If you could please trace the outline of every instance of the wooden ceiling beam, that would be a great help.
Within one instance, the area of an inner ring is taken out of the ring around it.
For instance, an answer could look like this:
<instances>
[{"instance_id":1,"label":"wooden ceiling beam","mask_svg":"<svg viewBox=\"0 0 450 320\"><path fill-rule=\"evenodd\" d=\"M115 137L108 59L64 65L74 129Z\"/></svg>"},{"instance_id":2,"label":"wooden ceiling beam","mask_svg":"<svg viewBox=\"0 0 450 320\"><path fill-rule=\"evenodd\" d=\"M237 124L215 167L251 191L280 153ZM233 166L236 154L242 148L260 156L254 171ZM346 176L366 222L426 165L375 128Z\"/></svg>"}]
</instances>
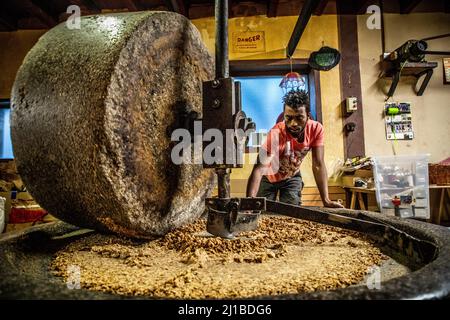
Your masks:
<instances>
[{"instance_id":1,"label":"wooden ceiling beam","mask_svg":"<svg viewBox=\"0 0 450 320\"><path fill-rule=\"evenodd\" d=\"M92 0L71 0L71 5L76 5L80 7L82 12L82 15L90 14L99 13L101 12L101 8L95 4Z\"/></svg>"},{"instance_id":2,"label":"wooden ceiling beam","mask_svg":"<svg viewBox=\"0 0 450 320\"><path fill-rule=\"evenodd\" d=\"M101 11L101 7L98 4L91 0L78 0L87 9L94 12L99 12Z\"/></svg>"},{"instance_id":3,"label":"wooden ceiling beam","mask_svg":"<svg viewBox=\"0 0 450 320\"><path fill-rule=\"evenodd\" d=\"M185 3L185 1L181 0L164 0L164 1L169 9L170 10L174 12L176 12L185 16L188 17L188 9Z\"/></svg>"},{"instance_id":4,"label":"wooden ceiling beam","mask_svg":"<svg viewBox=\"0 0 450 320\"><path fill-rule=\"evenodd\" d=\"M88 4L93 7L98 9L99 11L100 12L101 12L103 8L104 9L101 4L102 3L100 3L96 0L82 0L87 6Z\"/></svg>"},{"instance_id":5,"label":"wooden ceiling beam","mask_svg":"<svg viewBox=\"0 0 450 320\"><path fill-rule=\"evenodd\" d=\"M235 2L235 0L228 0L228 17L229 19L233 17L233 13L232 8Z\"/></svg>"},{"instance_id":6,"label":"wooden ceiling beam","mask_svg":"<svg viewBox=\"0 0 450 320\"><path fill-rule=\"evenodd\" d=\"M356 14L365 14L367 13L367 9L371 4L375 4L377 2L373 0L363 0L361 1L360 1L359 5L355 6L356 10L355 11Z\"/></svg>"},{"instance_id":7,"label":"wooden ceiling beam","mask_svg":"<svg viewBox=\"0 0 450 320\"><path fill-rule=\"evenodd\" d=\"M136 3L136 1L130 0L122 0L124 5L125 5L129 12L130 11L139 11L143 10L142 6L141 5Z\"/></svg>"},{"instance_id":8,"label":"wooden ceiling beam","mask_svg":"<svg viewBox=\"0 0 450 320\"><path fill-rule=\"evenodd\" d=\"M400 9L400 13L403 14L408 14L412 12L412 10L423 0L399 0Z\"/></svg>"},{"instance_id":9,"label":"wooden ceiling beam","mask_svg":"<svg viewBox=\"0 0 450 320\"><path fill-rule=\"evenodd\" d=\"M24 2L24 9L32 16L36 17L46 25L50 27L52 27L56 25L58 20L53 17L47 12L39 6L34 3L30 0Z\"/></svg>"},{"instance_id":10,"label":"wooden ceiling beam","mask_svg":"<svg viewBox=\"0 0 450 320\"><path fill-rule=\"evenodd\" d=\"M277 12L279 1L280 0L268 0L267 7L267 17L275 17L277 16Z\"/></svg>"},{"instance_id":11,"label":"wooden ceiling beam","mask_svg":"<svg viewBox=\"0 0 450 320\"><path fill-rule=\"evenodd\" d=\"M17 19L12 18L11 16L4 12L3 11L0 15L0 24L5 27L8 31L12 31L17 30Z\"/></svg>"},{"instance_id":12,"label":"wooden ceiling beam","mask_svg":"<svg viewBox=\"0 0 450 320\"><path fill-rule=\"evenodd\" d=\"M320 0L319 4L318 4L317 8L314 12L314 14L319 16L322 15L329 1L327 0Z\"/></svg>"}]
</instances>

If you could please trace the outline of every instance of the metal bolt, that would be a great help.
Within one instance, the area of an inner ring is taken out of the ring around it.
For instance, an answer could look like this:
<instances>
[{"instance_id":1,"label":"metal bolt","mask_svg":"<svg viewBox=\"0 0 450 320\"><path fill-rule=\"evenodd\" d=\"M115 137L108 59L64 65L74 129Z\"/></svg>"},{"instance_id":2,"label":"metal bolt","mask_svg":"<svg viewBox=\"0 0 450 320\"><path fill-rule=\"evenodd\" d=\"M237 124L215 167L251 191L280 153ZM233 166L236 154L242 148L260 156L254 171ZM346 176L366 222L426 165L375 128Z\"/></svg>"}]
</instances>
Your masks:
<instances>
[{"instance_id":1,"label":"metal bolt","mask_svg":"<svg viewBox=\"0 0 450 320\"><path fill-rule=\"evenodd\" d=\"M213 107L215 109L220 107L220 103L221 104L219 99L215 99L213 102L212 108Z\"/></svg>"},{"instance_id":2,"label":"metal bolt","mask_svg":"<svg viewBox=\"0 0 450 320\"><path fill-rule=\"evenodd\" d=\"M238 210L239 208L239 203L236 202L232 202L231 201L230 206L232 210Z\"/></svg>"},{"instance_id":3,"label":"metal bolt","mask_svg":"<svg viewBox=\"0 0 450 320\"><path fill-rule=\"evenodd\" d=\"M258 208L261 206L261 202L260 201L256 201L255 203Z\"/></svg>"},{"instance_id":4,"label":"metal bolt","mask_svg":"<svg viewBox=\"0 0 450 320\"><path fill-rule=\"evenodd\" d=\"M212 84L212 88L218 88L220 85L220 81L216 79L214 80L213 80Z\"/></svg>"}]
</instances>

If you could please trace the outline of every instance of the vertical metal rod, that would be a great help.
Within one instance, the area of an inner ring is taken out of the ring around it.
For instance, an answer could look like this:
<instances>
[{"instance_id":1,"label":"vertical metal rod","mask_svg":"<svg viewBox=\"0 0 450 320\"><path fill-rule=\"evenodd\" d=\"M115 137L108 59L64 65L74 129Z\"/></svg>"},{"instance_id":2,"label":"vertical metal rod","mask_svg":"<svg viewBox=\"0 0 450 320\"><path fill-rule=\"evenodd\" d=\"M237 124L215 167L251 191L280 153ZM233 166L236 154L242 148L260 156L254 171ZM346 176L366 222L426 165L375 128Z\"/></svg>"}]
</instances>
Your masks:
<instances>
[{"instance_id":1,"label":"vertical metal rod","mask_svg":"<svg viewBox=\"0 0 450 320\"><path fill-rule=\"evenodd\" d=\"M215 49L215 73L216 79L225 78L229 78L229 70L228 47L228 0L215 0L215 18L216 26Z\"/></svg>"},{"instance_id":2,"label":"vertical metal rod","mask_svg":"<svg viewBox=\"0 0 450 320\"><path fill-rule=\"evenodd\" d=\"M386 39L385 32L384 13L384 6L383 1L385 0L380 0L379 3L380 10L381 16L381 36L382 52L382 56L386 51Z\"/></svg>"},{"instance_id":3,"label":"vertical metal rod","mask_svg":"<svg viewBox=\"0 0 450 320\"><path fill-rule=\"evenodd\" d=\"M216 173L218 177L218 197L221 198L230 198L230 170L225 168L224 169L220 168L221 169L216 169Z\"/></svg>"},{"instance_id":4,"label":"vertical metal rod","mask_svg":"<svg viewBox=\"0 0 450 320\"><path fill-rule=\"evenodd\" d=\"M229 77L228 41L228 0L215 0L215 18L216 26L215 49L215 75L216 79L225 78ZM218 179L218 198L230 198L230 170L225 168L217 168L216 172Z\"/></svg>"}]
</instances>

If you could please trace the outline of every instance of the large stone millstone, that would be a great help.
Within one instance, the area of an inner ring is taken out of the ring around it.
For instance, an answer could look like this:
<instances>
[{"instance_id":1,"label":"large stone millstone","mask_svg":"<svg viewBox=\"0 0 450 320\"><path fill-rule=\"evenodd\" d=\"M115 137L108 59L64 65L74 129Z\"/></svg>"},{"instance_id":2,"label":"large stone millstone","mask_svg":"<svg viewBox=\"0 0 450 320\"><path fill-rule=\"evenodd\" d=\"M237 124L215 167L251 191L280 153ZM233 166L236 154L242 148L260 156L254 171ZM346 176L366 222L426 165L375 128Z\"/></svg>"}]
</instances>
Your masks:
<instances>
[{"instance_id":1,"label":"large stone millstone","mask_svg":"<svg viewBox=\"0 0 450 320\"><path fill-rule=\"evenodd\" d=\"M173 165L170 155L171 148L170 133L185 108L201 112L201 82L213 79L213 61L194 26L184 16L167 12L141 12L98 16L81 17L81 29L69 30L64 22L44 34L28 54L18 72L12 94L12 111L11 122L13 149L19 172L31 194L41 206L60 219L75 225L137 237L163 234L174 228L194 220L204 212L204 199L212 189L212 172L199 165Z\"/></svg>"}]
</instances>

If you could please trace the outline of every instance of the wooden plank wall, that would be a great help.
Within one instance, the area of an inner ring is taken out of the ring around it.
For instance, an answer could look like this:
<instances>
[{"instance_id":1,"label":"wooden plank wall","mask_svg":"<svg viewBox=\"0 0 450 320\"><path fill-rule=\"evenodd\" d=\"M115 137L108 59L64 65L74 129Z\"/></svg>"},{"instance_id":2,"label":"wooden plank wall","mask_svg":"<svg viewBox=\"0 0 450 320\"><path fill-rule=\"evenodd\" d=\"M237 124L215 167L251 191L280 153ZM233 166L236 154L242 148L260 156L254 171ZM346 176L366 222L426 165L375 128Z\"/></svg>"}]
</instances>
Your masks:
<instances>
[{"instance_id":1,"label":"wooden plank wall","mask_svg":"<svg viewBox=\"0 0 450 320\"><path fill-rule=\"evenodd\" d=\"M317 187L304 187L302 191L302 206L323 206L319 191ZM345 205L346 198L345 192L343 188L339 186L329 186L328 190L330 199L333 201L337 201L340 200Z\"/></svg>"},{"instance_id":2,"label":"wooden plank wall","mask_svg":"<svg viewBox=\"0 0 450 320\"><path fill-rule=\"evenodd\" d=\"M318 189L317 187L305 187L302 191L302 205L307 206L323 206ZM245 197L246 193L247 179L233 179L230 181L231 189L231 197ZM329 186L329 194L332 201L342 200L342 203L345 205L346 196L343 188L339 186ZM217 195L217 189L213 190L213 196Z\"/></svg>"}]
</instances>

